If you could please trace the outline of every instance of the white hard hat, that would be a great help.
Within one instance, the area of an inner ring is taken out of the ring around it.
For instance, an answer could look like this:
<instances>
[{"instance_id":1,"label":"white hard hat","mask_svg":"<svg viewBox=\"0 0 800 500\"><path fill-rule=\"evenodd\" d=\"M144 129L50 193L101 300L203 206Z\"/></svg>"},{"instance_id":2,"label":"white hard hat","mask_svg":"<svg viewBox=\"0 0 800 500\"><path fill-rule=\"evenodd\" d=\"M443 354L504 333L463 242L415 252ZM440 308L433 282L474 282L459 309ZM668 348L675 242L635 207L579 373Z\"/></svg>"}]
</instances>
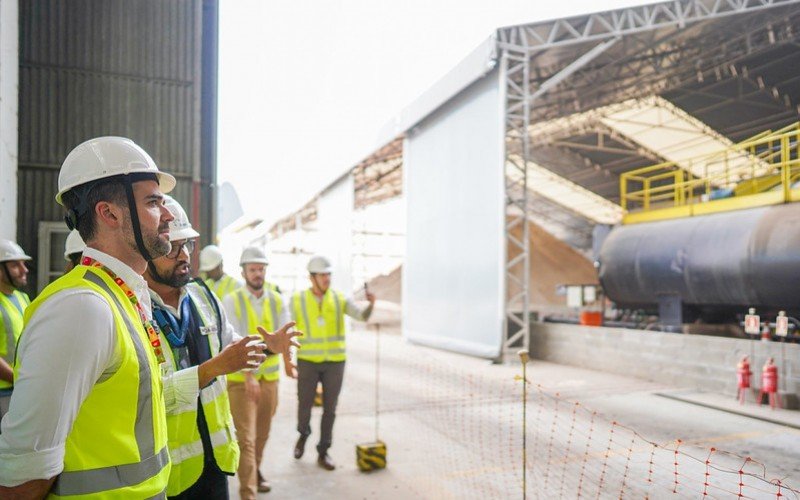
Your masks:
<instances>
[{"instance_id":1,"label":"white hard hat","mask_svg":"<svg viewBox=\"0 0 800 500\"><path fill-rule=\"evenodd\" d=\"M242 253L240 259L240 266L250 263L257 264L261 264L268 265L268 260L265 251L261 247L255 246L251 246L245 248Z\"/></svg>"},{"instance_id":2,"label":"white hard hat","mask_svg":"<svg viewBox=\"0 0 800 500\"><path fill-rule=\"evenodd\" d=\"M23 260L25 261L32 260L32 257L26 255L23 249L16 243L10 240L4 239L0 239L0 262L15 261Z\"/></svg>"},{"instance_id":3,"label":"white hard hat","mask_svg":"<svg viewBox=\"0 0 800 500\"><path fill-rule=\"evenodd\" d=\"M64 256L65 260L69 261L69 255L76 253L83 253L86 247L85 243L77 230L72 230L68 235L66 239Z\"/></svg>"},{"instance_id":4,"label":"white hard hat","mask_svg":"<svg viewBox=\"0 0 800 500\"><path fill-rule=\"evenodd\" d=\"M168 195L164 196L164 205L172 214L174 218L169 224L169 240L174 241L194 238L199 237L199 233L194 230L184 209L175 199Z\"/></svg>"},{"instance_id":5,"label":"white hard hat","mask_svg":"<svg viewBox=\"0 0 800 500\"><path fill-rule=\"evenodd\" d=\"M223 259L222 253L218 247L214 245L208 245L201 250L199 258L199 268L200 272L207 272L212 270L219 266L222 263Z\"/></svg>"},{"instance_id":6,"label":"white hard hat","mask_svg":"<svg viewBox=\"0 0 800 500\"><path fill-rule=\"evenodd\" d=\"M332 269L332 264L330 260L323 256L316 255L312 257L309 261L307 267L308 272L312 274L326 274L331 273Z\"/></svg>"},{"instance_id":7,"label":"white hard hat","mask_svg":"<svg viewBox=\"0 0 800 500\"><path fill-rule=\"evenodd\" d=\"M62 195L74 187L93 181L118 175L138 173L150 173L157 176L162 193L168 193L175 187L176 181L172 175L160 171L150 155L130 139L122 137L106 136L88 140L75 147L68 155L64 161L59 173L57 203L62 204Z\"/></svg>"}]
</instances>

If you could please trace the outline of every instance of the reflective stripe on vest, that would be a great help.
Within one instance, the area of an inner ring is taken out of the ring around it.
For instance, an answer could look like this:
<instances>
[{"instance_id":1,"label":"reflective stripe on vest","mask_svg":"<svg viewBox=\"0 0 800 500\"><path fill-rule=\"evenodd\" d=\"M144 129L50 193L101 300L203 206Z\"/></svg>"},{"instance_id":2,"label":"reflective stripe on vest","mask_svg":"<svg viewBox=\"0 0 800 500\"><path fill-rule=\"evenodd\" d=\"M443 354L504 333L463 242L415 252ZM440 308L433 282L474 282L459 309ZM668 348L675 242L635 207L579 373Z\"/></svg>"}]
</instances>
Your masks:
<instances>
[{"instance_id":1,"label":"reflective stripe on vest","mask_svg":"<svg viewBox=\"0 0 800 500\"><path fill-rule=\"evenodd\" d=\"M174 467L191 458L203 455L204 451L202 441L198 440L175 448L170 449L170 457ZM216 447L228 444L231 440L230 432L226 429L222 429L210 434L210 440L212 447Z\"/></svg>"},{"instance_id":2,"label":"reflective stripe on vest","mask_svg":"<svg viewBox=\"0 0 800 500\"><path fill-rule=\"evenodd\" d=\"M167 490L168 496L176 496L196 483L201 476L205 460L202 440L197 423L198 418L197 401L172 408L167 416L170 455L173 463ZM216 463L223 472L234 474L237 468L239 457L239 449L233 433L233 421L224 377L218 377L199 391L199 400L202 405ZM196 320L197 327L206 332L203 336L208 340L211 357L216 356L221 350L218 333L225 325L218 324L215 307L212 303L213 298L198 284L191 283L186 286L187 293L194 306L191 311L196 311L199 316ZM173 349L166 349L167 357L167 371L172 374L177 366ZM169 345L165 336L160 332L160 337L163 345Z\"/></svg>"},{"instance_id":3,"label":"reflective stripe on vest","mask_svg":"<svg viewBox=\"0 0 800 500\"><path fill-rule=\"evenodd\" d=\"M346 357L344 322L344 309L346 305L346 300L340 292L329 290L324 294L320 304L310 289L293 294L291 303L293 315L297 325L297 329L305 334L298 339L302 346L297 353L298 359L312 362L339 361L345 361Z\"/></svg>"},{"instance_id":4,"label":"reflective stripe on vest","mask_svg":"<svg viewBox=\"0 0 800 500\"><path fill-rule=\"evenodd\" d=\"M274 331L277 327L283 305L280 295L266 288L262 297L262 316L260 322L257 317L253 306L249 299L245 287L235 291L234 312L240 325L244 316L246 324L246 335L258 334L257 326L261 326L268 332ZM279 379L280 371L280 357L274 354L268 356L266 360L257 368L251 371L255 378L270 381L275 381ZM244 382L244 371L228 375L228 380L232 382ZM269 308L264 304L268 299ZM245 332L240 332L243 336Z\"/></svg>"},{"instance_id":5,"label":"reflective stripe on vest","mask_svg":"<svg viewBox=\"0 0 800 500\"><path fill-rule=\"evenodd\" d=\"M137 485L159 473L171 461L168 450L165 445L158 454L150 457L138 463L82 471L62 472L58 477L52 488L51 493L58 496L81 495L90 495ZM161 493L151 498L166 498L165 489Z\"/></svg>"},{"instance_id":6,"label":"reflective stripe on vest","mask_svg":"<svg viewBox=\"0 0 800 500\"><path fill-rule=\"evenodd\" d=\"M118 368L101 382L96 382L83 401L66 439L63 471L57 478L50 493L55 496L90 495L94 498L107 499L124 497L151 498L165 498L170 461L167 446L166 426L161 379L157 376L158 366L137 313L122 291L103 270L79 265L69 273L47 286L26 311L25 318L26 323L50 296L63 290L82 289L93 292L106 301L113 317L115 353L120 357ZM25 358L17 358L14 368L16 376L25 362ZM79 324L64 326L78 328Z\"/></svg>"},{"instance_id":7,"label":"reflective stripe on vest","mask_svg":"<svg viewBox=\"0 0 800 500\"><path fill-rule=\"evenodd\" d=\"M152 375L144 345L140 336L135 334L136 330L130 316L122 314L124 310L120 301L107 285L97 274L87 273L85 279L99 286L111 297L121 314L122 318L131 334L139 367L139 386L137 404L137 418L134 428L134 432L139 449L140 456L147 457L155 455L155 448L153 430L153 421L151 379Z\"/></svg>"},{"instance_id":8,"label":"reflective stripe on vest","mask_svg":"<svg viewBox=\"0 0 800 500\"><path fill-rule=\"evenodd\" d=\"M0 292L0 316L2 316L2 322L0 322L0 357L6 361L10 366L13 365L16 351L16 343L22 331L24 322L23 319L24 310L31 303L26 294L15 289L12 293L15 297L22 311L4 294ZM6 389L14 386L11 382L0 380L0 389Z\"/></svg>"}]
</instances>

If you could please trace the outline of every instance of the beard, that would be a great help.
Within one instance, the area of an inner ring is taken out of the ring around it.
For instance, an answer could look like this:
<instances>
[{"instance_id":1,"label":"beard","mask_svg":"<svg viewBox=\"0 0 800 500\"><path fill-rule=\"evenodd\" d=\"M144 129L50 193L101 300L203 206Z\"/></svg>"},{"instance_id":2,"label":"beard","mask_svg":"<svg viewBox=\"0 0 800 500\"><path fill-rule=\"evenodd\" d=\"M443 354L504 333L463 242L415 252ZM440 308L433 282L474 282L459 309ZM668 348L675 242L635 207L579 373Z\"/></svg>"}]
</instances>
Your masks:
<instances>
[{"instance_id":1,"label":"beard","mask_svg":"<svg viewBox=\"0 0 800 500\"><path fill-rule=\"evenodd\" d=\"M189 264L185 261L180 261L167 273L160 273L156 266L152 263L148 266L148 270L153 279L157 282L173 288L181 288L187 285L192 279L190 273L188 272L179 275L177 272Z\"/></svg>"},{"instance_id":2,"label":"beard","mask_svg":"<svg viewBox=\"0 0 800 500\"><path fill-rule=\"evenodd\" d=\"M17 277L13 277L5 262L3 262L2 265L3 276L5 277L7 281L13 288L20 289L27 285L27 273L21 276Z\"/></svg>"},{"instance_id":3,"label":"beard","mask_svg":"<svg viewBox=\"0 0 800 500\"><path fill-rule=\"evenodd\" d=\"M151 233L142 230L142 239L145 249L150 255L154 259L168 255L171 248L171 244L168 239L164 239L159 235L163 231L167 231L169 227L168 223L164 223L159 226L157 231ZM129 213L124 216L127 228L129 229L126 233L126 237L129 246L138 253L141 253L136 242L133 225ZM141 231L141 223L139 228Z\"/></svg>"},{"instance_id":4,"label":"beard","mask_svg":"<svg viewBox=\"0 0 800 500\"><path fill-rule=\"evenodd\" d=\"M252 289L255 290L260 290L263 288L265 279L249 280L246 279L246 285Z\"/></svg>"}]
</instances>

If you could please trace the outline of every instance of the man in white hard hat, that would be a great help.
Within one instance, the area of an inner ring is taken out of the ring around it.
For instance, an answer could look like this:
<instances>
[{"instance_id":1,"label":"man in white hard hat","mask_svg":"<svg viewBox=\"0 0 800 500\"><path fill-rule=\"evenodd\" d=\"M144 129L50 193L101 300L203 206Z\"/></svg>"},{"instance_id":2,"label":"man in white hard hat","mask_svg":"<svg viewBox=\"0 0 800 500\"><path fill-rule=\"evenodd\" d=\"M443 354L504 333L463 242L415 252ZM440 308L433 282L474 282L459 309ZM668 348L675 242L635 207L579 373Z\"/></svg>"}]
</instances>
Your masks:
<instances>
[{"instance_id":1,"label":"man in white hard hat","mask_svg":"<svg viewBox=\"0 0 800 500\"><path fill-rule=\"evenodd\" d=\"M27 284L28 269L26 262L32 260L17 243L6 239L0 239L0 317L0 373L0 420L7 411L13 388L13 371L12 367L16 349L16 343L22 331L23 325L23 314L30 301L26 293L22 292L21 288Z\"/></svg>"},{"instance_id":2,"label":"man in white hard hat","mask_svg":"<svg viewBox=\"0 0 800 500\"><path fill-rule=\"evenodd\" d=\"M163 204L163 195L175 186L174 176L161 172L150 156L132 140L120 137L97 137L75 147L64 160L59 174L57 202L65 206L69 229L77 228L87 245L80 265L45 288L25 312L25 326L19 340L15 365L15 388L0 436L0 497L42 498L49 493L56 496L164 498L170 466L160 368L165 359L152 320L147 285L142 276L149 260L169 253L168 223L174 218Z\"/></svg>"},{"instance_id":3,"label":"man in white hard hat","mask_svg":"<svg viewBox=\"0 0 800 500\"><path fill-rule=\"evenodd\" d=\"M335 470L335 465L327 452L332 443L332 432L339 395L342 385L346 356L344 314L360 321L367 321L374 309L375 295L367 291L366 295L369 305L363 309L357 306L353 299L336 290L330 288L332 266L330 261L322 256L313 256L307 266L311 283L311 288L293 293L290 305L292 318L304 335L299 339L303 348L297 352L298 431L300 435L294 449L294 457L299 460L304 453L306 440L311 433L310 420L317 384L321 382L323 395L323 412L320 429L320 439L317 446L318 465L327 470ZM295 368L286 363L287 375Z\"/></svg>"},{"instance_id":4,"label":"man in white hard hat","mask_svg":"<svg viewBox=\"0 0 800 500\"><path fill-rule=\"evenodd\" d=\"M75 228L68 235L65 242L65 247L64 258L66 262L65 269L65 273L67 273L80 263L85 246L85 244L79 233Z\"/></svg>"},{"instance_id":5,"label":"man in white hard hat","mask_svg":"<svg viewBox=\"0 0 800 500\"><path fill-rule=\"evenodd\" d=\"M272 355L255 370L236 373L228 377L231 406L241 454L238 472L240 483L240 497L245 500L255 499L258 492L268 492L272 487L261 472L262 455L269 436L271 421L277 408L280 361L278 355ZM269 332L288 319L280 294L266 285L265 276L268 260L263 249L252 245L243 250L240 260L245 286L226 296L223 302L237 332L252 334L263 328ZM283 359L289 360L288 351Z\"/></svg>"},{"instance_id":6,"label":"man in white hard hat","mask_svg":"<svg viewBox=\"0 0 800 500\"><path fill-rule=\"evenodd\" d=\"M242 286L240 282L223 271L223 257L219 248L215 245L208 245L200 251L200 257L199 270L205 278L205 282L212 291L221 299Z\"/></svg>"},{"instance_id":7,"label":"man in white hard hat","mask_svg":"<svg viewBox=\"0 0 800 500\"><path fill-rule=\"evenodd\" d=\"M165 195L165 204L175 218L169 225L170 252L166 256L153 259L144 275L150 288L154 317L159 326L161 343L165 347L166 361L162 372L172 468L167 489L167 497L178 499L228 499L227 475L235 473L239 460L239 451L234 435L234 428L225 376L245 368L257 367L266 357L262 352L267 346L263 342L266 338L270 348L287 353L292 338L297 333L285 334L291 323L275 336L265 332L278 330L278 324L272 324L265 330L254 329L249 336L242 338L236 333L218 299L201 280L191 280L190 259L198 233L193 228L184 209L171 197Z\"/></svg>"}]
</instances>

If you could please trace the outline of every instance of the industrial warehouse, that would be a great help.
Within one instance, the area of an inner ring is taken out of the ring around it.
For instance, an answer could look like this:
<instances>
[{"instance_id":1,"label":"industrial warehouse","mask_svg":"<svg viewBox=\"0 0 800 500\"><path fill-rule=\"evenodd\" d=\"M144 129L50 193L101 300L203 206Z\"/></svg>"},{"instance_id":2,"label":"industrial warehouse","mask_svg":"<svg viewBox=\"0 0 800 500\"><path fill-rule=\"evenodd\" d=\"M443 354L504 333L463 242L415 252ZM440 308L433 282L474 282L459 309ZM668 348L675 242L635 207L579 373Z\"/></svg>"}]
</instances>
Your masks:
<instances>
[{"instance_id":1,"label":"industrial warehouse","mask_svg":"<svg viewBox=\"0 0 800 500\"><path fill-rule=\"evenodd\" d=\"M442 61L442 77L374 132L376 140L354 165L338 165L334 179L280 215L238 209L237 196L219 182L218 145L220 12L223 2L208 0L61 3L0 1L0 233L2 334L0 338L0 498L72 497L103 498L249 498L302 496L310 498L445 498L800 497L800 276L800 2L792 0L692 0L663 2L499 27L457 63ZM261 166L251 174L266 183L281 170Z\"/></svg>"}]
</instances>

